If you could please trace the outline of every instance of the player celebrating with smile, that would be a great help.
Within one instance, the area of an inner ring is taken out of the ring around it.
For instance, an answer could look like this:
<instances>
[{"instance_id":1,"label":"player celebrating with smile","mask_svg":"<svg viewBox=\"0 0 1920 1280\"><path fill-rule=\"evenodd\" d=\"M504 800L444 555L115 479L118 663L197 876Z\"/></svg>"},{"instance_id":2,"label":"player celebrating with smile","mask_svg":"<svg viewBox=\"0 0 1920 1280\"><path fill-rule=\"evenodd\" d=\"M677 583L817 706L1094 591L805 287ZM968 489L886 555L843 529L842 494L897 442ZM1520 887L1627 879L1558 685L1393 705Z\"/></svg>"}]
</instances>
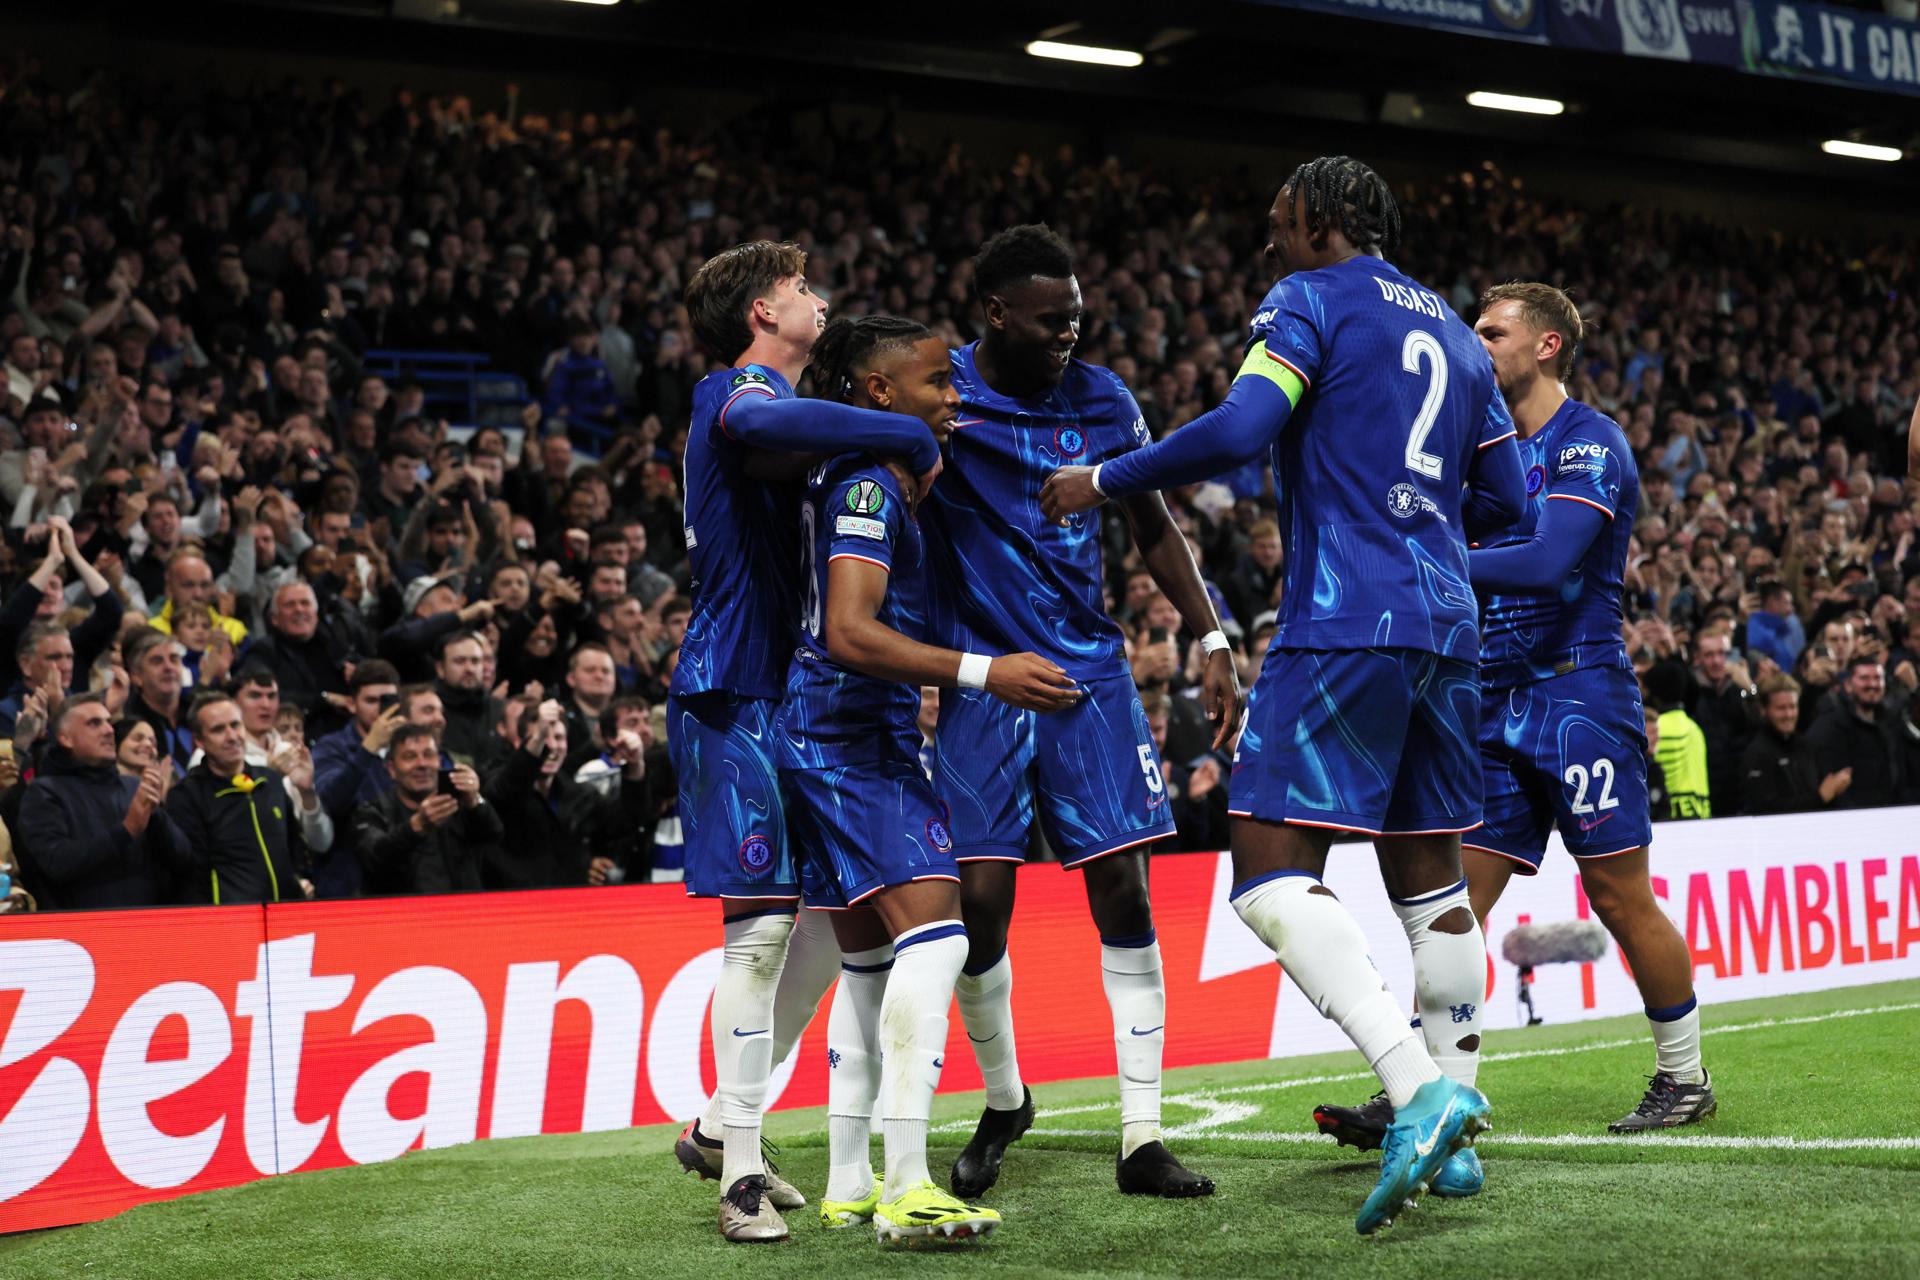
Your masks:
<instances>
[{"instance_id":1,"label":"player celebrating with smile","mask_svg":"<svg viewBox=\"0 0 1920 1280\"><path fill-rule=\"evenodd\" d=\"M841 454L812 470L801 510L801 638L777 728L780 775L808 908L830 911L845 960L829 1023L831 1173L821 1219L832 1228L872 1219L881 1242L946 1241L990 1234L1000 1220L995 1211L966 1204L932 1183L926 1160L928 1118L943 1063L949 1006L967 951L953 841L918 760L919 688L971 680L1010 705L1048 712L1072 704L1078 693L1067 672L1031 652L993 657L938 648L925 642L925 553L911 500L888 466L862 454ZM915 321L873 316L830 323L815 350L814 378L824 395L917 417L944 438L959 407L944 342ZM876 1183L868 1163L868 1124L878 1094L884 1127L885 1176Z\"/></svg>"},{"instance_id":2,"label":"player celebrating with smile","mask_svg":"<svg viewBox=\"0 0 1920 1280\"><path fill-rule=\"evenodd\" d=\"M1178 1197L1211 1194L1213 1182L1182 1167L1159 1139L1166 991L1149 898L1145 845L1175 832L1151 733L1131 676L1122 635L1105 610L1099 517L1055 525L1040 510L1040 482L1060 464L1115 458L1147 441L1135 398L1115 374L1073 359L1083 307L1070 248L1045 226L1027 224L992 236L976 258L974 284L983 306L986 336L953 355L953 380L962 398L943 481L921 514L933 544L930 619L939 642L962 651L1033 651L1050 659L1077 681L1083 694L1070 708L1042 716L991 698L978 671L962 671L959 689L942 696L933 780L957 841L970 952L957 990L961 1012L987 1086L987 1109L950 1175L955 1194L974 1199L995 1183L1006 1147L1030 1126L1034 1111L1016 1062L1006 941L1014 903L1015 871L1028 853L1035 817L1066 868L1082 870L1091 913L1100 935L1103 984L1112 1014L1120 1080L1122 1135L1116 1177L1122 1191ZM1122 505L1149 572L1207 651L1204 698L1223 745L1238 717L1239 691L1232 656L1189 550L1158 493L1143 493Z\"/></svg>"},{"instance_id":3,"label":"player celebrating with smile","mask_svg":"<svg viewBox=\"0 0 1920 1280\"><path fill-rule=\"evenodd\" d=\"M1488 1123L1488 1101L1470 1086L1444 1076L1435 1058L1477 1043L1486 956L1461 872L1459 833L1481 822L1472 733L1478 722L1478 640L1463 529L1500 527L1515 518L1522 498L1517 448L1485 348L1442 300L1384 260L1398 244L1399 214L1387 186L1368 166L1342 156L1302 164L1282 187L1269 213L1270 245L1284 275L1262 305L1242 369L1223 404L1150 447L1094 467L1063 468L1045 486L1047 513L1064 518L1114 496L1196 482L1270 453L1288 542L1279 626L1251 699L1231 781L1233 906L1294 982L1362 1050L1398 1111L1386 1137L1382 1177L1355 1222L1362 1234L1387 1226ZM1361 928L1322 881L1332 834L1341 829L1374 834L1380 870L1413 946L1423 1033L1415 1033L1374 969Z\"/></svg>"},{"instance_id":4,"label":"player celebrating with smile","mask_svg":"<svg viewBox=\"0 0 1920 1280\"><path fill-rule=\"evenodd\" d=\"M725 943L711 1010L717 1088L706 1114L688 1126L675 1150L683 1167L724 1184L719 1227L729 1241L783 1240L788 1233L777 1209L804 1206L804 1197L764 1166L759 1122L771 1069L797 1039L837 969L838 952L825 930L795 931L799 881L787 842L771 732L795 644L791 602L798 597L797 501L790 491L763 483L764 452L818 452L824 444L907 459L922 493L940 469L938 443L919 419L795 397L793 391L824 325L825 302L807 288L804 253L792 245L760 241L728 249L704 263L687 287L686 305L697 336L724 365L697 384L686 452L685 505L694 605L668 697L668 742L679 786L678 811L685 835L688 894L721 900Z\"/></svg>"}]
</instances>

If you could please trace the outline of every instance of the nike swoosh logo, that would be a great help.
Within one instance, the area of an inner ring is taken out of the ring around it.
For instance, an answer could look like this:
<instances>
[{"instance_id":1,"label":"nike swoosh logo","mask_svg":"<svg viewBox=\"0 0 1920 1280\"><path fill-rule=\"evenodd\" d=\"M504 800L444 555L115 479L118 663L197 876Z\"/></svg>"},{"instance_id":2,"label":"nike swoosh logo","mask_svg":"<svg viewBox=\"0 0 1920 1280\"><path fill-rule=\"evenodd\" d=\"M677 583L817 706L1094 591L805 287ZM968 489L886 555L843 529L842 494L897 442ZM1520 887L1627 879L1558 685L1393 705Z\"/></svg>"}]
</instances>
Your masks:
<instances>
[{"instance_id":1,"label":"nike swoosh logo","mask_svg":"<svg viewBox=\"0 0 1920 1280\"><path fill-rule=\"evenodd\" d=\"M1611 813L1594 820L1580 819L1579 828L1583 831L1591 831L1616 815Z\"/></svg>"},{"instance_id":2,"label":"nike swoosh logo","mask_svg":"<svg viewBox=\"0 0 1920 1280\"><path fill-rule=\"evenodd\" d=\"M983 1038L972 1037L970 1033L968 1033L969 1040L977 1044L984 1044L996 1039L999 1033L995 1033L987 1037Z\"/></svg>"},{"instance_id":3,"label":"nike swoosh logo","mask_svg":"<svg viewBox=\"0 0 1920 1280\"><path fill-rule=\"evenodd\" d=\"M761 1034L766 1034L768 1029L763 1029L756 1031L744 1031L736 1027L732 1033L735 1037L741 1037L743 1038Z\"/></svg>"},{"instance_id":4,"label":"nike swoosh logo","mask_svg":"<svg viewBox=\"0 0 1920 1280\"><path fill-rule=\"evenodd\" d=\"M944 1064L944 1057L940 1058L936 1058L932 1064L936 1069L943 1068Z\"/></svg>"},{"instance_id":5,"label":"nike swoosh logo","mask_svg":"<svg viewBox=\"0 0 1920 1280\"><path fill-rule=\"evenodd\" d=\"M1425 1143L1416 1142L1415 1147L1416 1154L1423 1159L1432 1153L1436 1146L1441 1132L1445 1127L1447 1120L1456 1104L1456 1100L1450 1100Z\"/></svg>"},{"instance_id":6,"label":"nike swoosh logo","mask_svg":"<svg viewBox=\"0 0 1920 1280\"><path fill-rule=\"evenodd\" d=\"M1161 1024L1155 1027L1143 1031L1136 1027L1130 1028L1132 1036L1145 1036L1164 1029L1165 1024Z\"/></svg>"}]
</instances>

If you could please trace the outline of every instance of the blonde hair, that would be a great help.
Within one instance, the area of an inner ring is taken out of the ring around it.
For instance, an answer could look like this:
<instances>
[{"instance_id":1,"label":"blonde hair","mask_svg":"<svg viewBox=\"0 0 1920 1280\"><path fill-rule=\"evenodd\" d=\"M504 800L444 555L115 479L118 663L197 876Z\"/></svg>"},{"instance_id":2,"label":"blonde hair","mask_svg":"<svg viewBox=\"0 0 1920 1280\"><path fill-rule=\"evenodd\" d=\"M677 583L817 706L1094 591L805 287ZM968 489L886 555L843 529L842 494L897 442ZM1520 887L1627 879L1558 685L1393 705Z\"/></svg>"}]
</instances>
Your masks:
<instances>
[{"instance_id":1,"label":"blonde hair","mask_svg":"<svg viewBox=\"0 0 1920 1280\"><path fill-rule=\"evenodd\" d=\"M1569 296L1560 289L1542 282L1511 281L1490 287L1481 297L1480 306L1482 314L1498 303L1512 301L1519 304L1521 315L1528 325L1537 331L1558 333L1564 341L1556 364L1556 374L1563 381L1571 375L1578 348L1584 339L1584 323Z\"/></svg>"}]
</instances>

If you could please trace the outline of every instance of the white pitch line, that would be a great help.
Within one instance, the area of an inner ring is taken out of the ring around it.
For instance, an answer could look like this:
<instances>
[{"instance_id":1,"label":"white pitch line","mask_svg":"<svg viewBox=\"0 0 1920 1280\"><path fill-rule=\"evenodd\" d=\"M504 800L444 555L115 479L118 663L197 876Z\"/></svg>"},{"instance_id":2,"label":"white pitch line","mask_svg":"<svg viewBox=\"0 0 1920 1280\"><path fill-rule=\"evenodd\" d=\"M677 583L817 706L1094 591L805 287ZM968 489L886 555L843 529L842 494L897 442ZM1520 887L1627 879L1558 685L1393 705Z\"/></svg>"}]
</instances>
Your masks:
<instances>
[{"instance_id":1,"label":"white pitch line","mask_svg":"<svg viewBox=\"0 0 1920 1280\"><path fill-rule=\"evenodd\" d=\"M1643 1136L1576 1133L1537 1135L1487 1133L1476 1139L1476 1145L1563 1147L1607 1147L1636 1146L1654 1148L1673 1146L1718 1149L1809 1150L1920 1150L1920 1138L1798 1138L1790 1136L1737 1136L1660 1134ZM1189 1136L1244 1142L1320 1144L1327 1135L1294 1131L1250 1132L1210 1131ZM1033 1136L1111 1139L1112 1130L1035 1128L1028 1131Z\"/></svg>"},{"instance_id":2,"label":"white pitch line","mask_svg":"<svg viewBox=\"0 0 1920 1280\"><path fill-rule=\"evenodd\" d=\"M1206 1101L1245 1094L1275 1092L1312 1085L1360 1081L1375 1079L1371 1070L1297 1077L1211 1089L1194 1090L1166 1097L1169 1104L1194 1105ZM1783 1027L1816 1024L1834 1020L1920 1010L1920 1002L1908 1002L1790 1017L1762 1019L1745 1023L1702 1027L1702 1035L1726 1035ZM1648 1037L1633 1037L1554 1047L1487 1054L1480 1059L1484 1063L1567 1056L1579 1053L1645 1045ZM1110 1101L1038 1110L1038 1117L1047 1118L1114 1110L1118 1103ZM934 1127L933 1133L971 1132L975 1120L960 1120ZM1226 1136L1212 1131L1206 1136ZM1070 1137L1069 1131L1057 1131Z\"/></svg>"}]
</instances>

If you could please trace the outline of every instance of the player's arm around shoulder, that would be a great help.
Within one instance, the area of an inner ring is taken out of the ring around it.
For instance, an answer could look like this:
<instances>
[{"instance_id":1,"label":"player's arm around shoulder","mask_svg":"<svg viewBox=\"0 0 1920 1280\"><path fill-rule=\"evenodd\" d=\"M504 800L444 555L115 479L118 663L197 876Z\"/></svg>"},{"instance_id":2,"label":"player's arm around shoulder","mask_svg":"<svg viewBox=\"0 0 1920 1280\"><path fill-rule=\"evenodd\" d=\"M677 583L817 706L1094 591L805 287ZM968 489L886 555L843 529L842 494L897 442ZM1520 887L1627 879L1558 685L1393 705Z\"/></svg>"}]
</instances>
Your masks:
<instances>
[{"instance_id":1,"label":"player's arm around shoulder","mask_svg":"<svg viewBox=\"0 0 1920 1280\"><path fill-rule=\"evenodd\" d=\"M894 572L894 550L908 527L904 489L884 467L870 464L830 489L823 518L834 521L828 547L822 636L832 661L873 678L916 686L981 688L1010 704L1042 711L1059 710L1079 700L1078 686L1061 668L1031 652L993 657L928 645L899 632L880 618Z\"/></svg>"}]
</instances>

